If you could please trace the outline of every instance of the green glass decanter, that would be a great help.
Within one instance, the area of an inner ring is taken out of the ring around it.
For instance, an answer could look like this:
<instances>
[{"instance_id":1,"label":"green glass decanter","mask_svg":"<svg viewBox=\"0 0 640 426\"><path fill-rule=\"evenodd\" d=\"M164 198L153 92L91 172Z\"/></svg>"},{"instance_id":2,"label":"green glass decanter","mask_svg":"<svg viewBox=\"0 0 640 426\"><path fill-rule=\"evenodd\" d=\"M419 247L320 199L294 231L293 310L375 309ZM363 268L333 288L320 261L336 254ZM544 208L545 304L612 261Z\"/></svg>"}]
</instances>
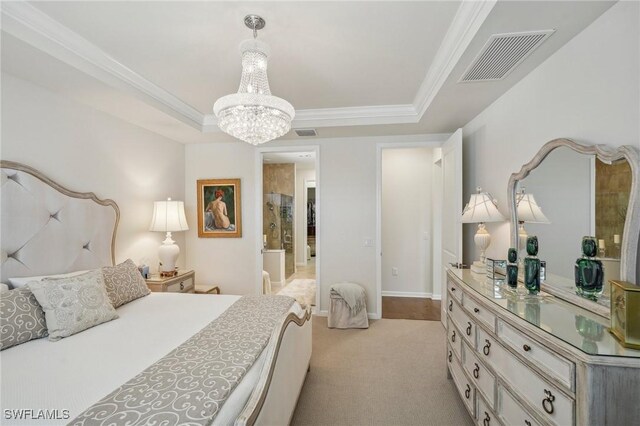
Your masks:
<instances>
[{"instance_id":1,"label":"green glass decanter","mask_svg":"<svg viewBox=\"0 0 640 426\"><path fill-rule=\"evenodd\" d=\"M507 278L507 284L512 288L516 288L518 283L518 277L517 254L517 249L513 248L509 248L508 253L508 264L506 268Z\"/></svg>"},{"instance_id":2,"label":"green glass decanter","mask_svg":"<svg viewBox=\"0 0 640 426\"><path fill-rule=\"evenodd\" d=\"M577 259L574 266L575 278L576 292L583 297L595 300L602 294L603 290L604 269L601 261L594 259L597 252L597 241L595 237L585 236L582 240L582 257Z\"/></svg>"},{"instance_id":3,"label":"green glass decanter","mask_svg":"<svg viewBox=\"0 0 640 426\"><path fill-rule=\"evenodd\" d=\"M524 274L525 286L530 294L537 294L540 289L540 261L536 256L538 252L538 240L536 235L527 237L526 247L528 256L524 260Z\"/></svg>"}]
</instances>

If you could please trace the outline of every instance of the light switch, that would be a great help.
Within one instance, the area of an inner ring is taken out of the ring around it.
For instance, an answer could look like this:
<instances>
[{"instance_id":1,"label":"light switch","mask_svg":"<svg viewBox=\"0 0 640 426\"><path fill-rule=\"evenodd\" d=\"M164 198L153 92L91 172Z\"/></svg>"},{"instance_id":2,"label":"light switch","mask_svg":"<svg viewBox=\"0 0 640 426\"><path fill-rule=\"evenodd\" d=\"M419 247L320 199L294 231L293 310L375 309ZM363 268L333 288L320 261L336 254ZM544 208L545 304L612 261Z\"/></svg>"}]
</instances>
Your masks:
<instances>
[{"instance_id":1,"label":"light switch","mask_svg":"<svg viewBox=\"0 0 640 426\"><path fill-rule=\"evenodd\" d=\"M364 242L364 247L372 247L373 245L373 240L371 239L365 239Z\"/></svg>"},{"instance_id":2,"label":"light switch","mask_svg":"<svg viewBox=\"0 0 640 426\"><path fill-rule=\"evenodd\" d=\"M398 276L398 269L397 267L393 267L391 268L392 276Z\"/></svg>"}]
</instances>

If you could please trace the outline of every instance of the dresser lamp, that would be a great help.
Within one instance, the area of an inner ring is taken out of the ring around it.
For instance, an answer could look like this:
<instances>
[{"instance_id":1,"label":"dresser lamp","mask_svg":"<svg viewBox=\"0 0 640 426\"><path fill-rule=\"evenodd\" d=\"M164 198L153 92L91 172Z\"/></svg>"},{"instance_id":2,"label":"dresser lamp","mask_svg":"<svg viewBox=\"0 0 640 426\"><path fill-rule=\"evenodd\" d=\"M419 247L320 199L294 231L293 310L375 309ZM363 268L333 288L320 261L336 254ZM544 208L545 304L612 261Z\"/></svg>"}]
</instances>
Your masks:
<instances>
[{"instance_id":1,"label":"dresser lamp","mask_svg":"<svg viewBox=\"0 0 640 426\"><path fill-rule=\"evenodd\" d=\"M469 201L463 210L461 221L463 223L478 223L478 228L474 238L475 245L480 252L480 260L475 260L471 266L472 273L486 273L485 259L486 259L485 253L491 241L491 237L485 227L485 223L490 222L500 222L505 220L504 216L497 210L496 202L489 193L483 191L479 186L476 193L472 194Z\"/></svg>"},{"instance_id":2,"label":"dresser lamp","mask_svg":"<svg viewBox=\"0 0 640 426\"><path fill-rule=\"evenodd\" d=\"M166 238L160 246L158 253L160 264L159 272L161 276L172 276L176 275L176 263L180 250L178 246L172 238L172 232L184 231L189 230L184 209L184 203L181 201L173 201L169 198L165 201L158 201L154 202L154 211L149 230L159 232L166 232Z\"/></svg>"},{"instance_id":3,"label":"dresser lamp","mask_svg":"<svg viewBox=\"0 0 640 426\"><path fill-rule=\"evenodd\" d=\"M518 251L523 250L526 246L526 242L528 235L524 227L524 223L536 223L549 224L550 222L544 214L531 193L525 193L525 188L523 187L516 195L517 217L519 225L518 234ZM518 257L522 260L522 255Z\"/></svg>"}]
</instances>

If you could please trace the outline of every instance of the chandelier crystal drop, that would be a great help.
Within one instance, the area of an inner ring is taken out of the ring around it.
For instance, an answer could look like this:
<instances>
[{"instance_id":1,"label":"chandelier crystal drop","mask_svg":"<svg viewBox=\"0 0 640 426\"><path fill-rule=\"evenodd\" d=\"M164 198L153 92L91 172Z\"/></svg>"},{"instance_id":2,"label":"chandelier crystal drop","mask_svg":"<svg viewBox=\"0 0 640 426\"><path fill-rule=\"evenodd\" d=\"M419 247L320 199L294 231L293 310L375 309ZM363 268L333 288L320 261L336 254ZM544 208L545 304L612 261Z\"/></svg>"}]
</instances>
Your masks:
<instances>
[{"instance_id":1,"label":"chandelier crystal drop","mask_svg":"<svg viewBox=\"0 0 640 426\"><path fill-rule=\"evenodd\" d=\"M295 113L293 106L285 100L272 95L269 86L267 74L267 68L269 49L265 43L257 40L257 31L265 26L265 22L261 17L254 15L247 15L244 20L245 24L254 31L254 38L242 42L240 48L242 59L242 74L239 88L237 93L225 96L216 101L213 108L214 113L217 118L219 128L224 132L246 142L256 145L270 141L282 136L289 132Z\"/></svg>"}]
</instances>

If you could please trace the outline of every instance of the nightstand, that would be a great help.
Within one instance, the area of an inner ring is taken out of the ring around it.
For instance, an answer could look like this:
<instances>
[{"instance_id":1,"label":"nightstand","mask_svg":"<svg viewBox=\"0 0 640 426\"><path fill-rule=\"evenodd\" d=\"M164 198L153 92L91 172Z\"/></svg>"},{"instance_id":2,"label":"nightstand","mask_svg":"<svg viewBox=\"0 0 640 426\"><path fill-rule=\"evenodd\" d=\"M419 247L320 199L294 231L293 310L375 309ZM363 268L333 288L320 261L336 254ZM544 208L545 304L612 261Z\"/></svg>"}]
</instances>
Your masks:
<instances>
[{"instance_id":1,"label":"nightstand","mask_svg":"<svg viewBox=\"0 0 640 426\"><path fill-rule=\"evenodd\" d=\"M175 277L162 277L159 275L152 275L150 278L146 279L146 283L149 289L154 292L165 292L188 293L194 293L195 284L195 272L191 270L187 271L181 269Z\"/></svg>"}]
</instances>

